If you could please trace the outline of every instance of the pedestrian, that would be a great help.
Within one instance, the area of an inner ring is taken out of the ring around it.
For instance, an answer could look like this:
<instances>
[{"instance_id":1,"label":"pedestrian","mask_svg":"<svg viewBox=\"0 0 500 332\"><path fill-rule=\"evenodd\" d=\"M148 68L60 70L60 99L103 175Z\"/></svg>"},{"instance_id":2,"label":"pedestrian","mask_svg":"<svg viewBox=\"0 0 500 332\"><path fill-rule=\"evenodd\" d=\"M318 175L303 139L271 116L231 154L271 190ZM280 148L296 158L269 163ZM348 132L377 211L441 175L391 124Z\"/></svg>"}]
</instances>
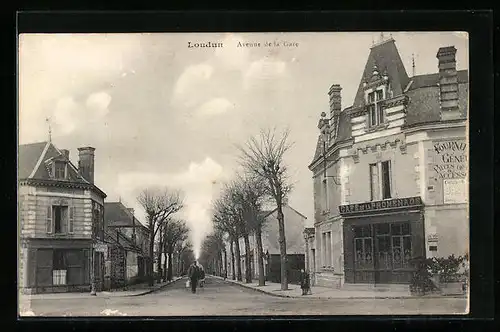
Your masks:
<instances>
[{"instance_id":1,"label":"pedestrian","mask_svg":"<svg viewBox=\"0 0 500 332\"><path fill-rule=\"evenodd\" d=\"M307 272L303 269L301 269L301 271L300 282L302 291L302 295L306 295L309 294L310 290L309 276Z\"/></svg>"},{"instance_id":2,"label":"pedestrian","mask_svg":"<svg viewBox=\"0 0 500 332\"><path fill-rule=\"evenodd\" d=\"M200 263L199 265L199 269L200 277L199 275L200 281L200 288L203 288L204 287L205 279L205 272L203 267Z\"/></svg>"},{"instance_id":3,"label":"pedestrian","mask_svg":"<svg viewBox=\"0 0 500 332\"><path fill-rule=\"evenodd\" d=\"M196 259L190 266L188 270L188 276L190 280L191 290L193 294L196 293L196 289L197 285L200 275L200 267L199 269Z\"/></svg>"}]
</instances>

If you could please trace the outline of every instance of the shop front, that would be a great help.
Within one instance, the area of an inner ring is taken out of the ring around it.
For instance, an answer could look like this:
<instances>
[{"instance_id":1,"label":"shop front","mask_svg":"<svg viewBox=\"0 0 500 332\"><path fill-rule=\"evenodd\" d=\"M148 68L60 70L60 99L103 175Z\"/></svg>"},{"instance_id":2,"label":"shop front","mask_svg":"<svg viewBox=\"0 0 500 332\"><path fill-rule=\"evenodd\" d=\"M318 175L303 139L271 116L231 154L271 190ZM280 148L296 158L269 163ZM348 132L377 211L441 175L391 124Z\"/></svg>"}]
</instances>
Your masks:
<instances>
[{"instance_id":1,"label":"shop front","mask_svg":"<svg viewBox=\"0 0 500 332\"><path fill-rule=\"evenodd\" d=\"M30 293L44 293L63 292L86 291L90 290L89 257L89 245L88 241L70 240L33 240L29 242L27 262L28 266L28 274L26 287Z\"/></svg>"},{"instance_id":2,"label":"shop front","mask_svg":"<svg viewBox=\"0 0 500 332\"><path fill-rule=\"evenodd\" d=\"M414 267L412 263L412 258L425 256L425 245L423 211L423 205L420 197L411 197L355 204L343 205L339 207L340 213L344 220L343 225L344 263L345 283L384 284L404 284L410 282L414 272Z\"/></svg>"}]
</instances>

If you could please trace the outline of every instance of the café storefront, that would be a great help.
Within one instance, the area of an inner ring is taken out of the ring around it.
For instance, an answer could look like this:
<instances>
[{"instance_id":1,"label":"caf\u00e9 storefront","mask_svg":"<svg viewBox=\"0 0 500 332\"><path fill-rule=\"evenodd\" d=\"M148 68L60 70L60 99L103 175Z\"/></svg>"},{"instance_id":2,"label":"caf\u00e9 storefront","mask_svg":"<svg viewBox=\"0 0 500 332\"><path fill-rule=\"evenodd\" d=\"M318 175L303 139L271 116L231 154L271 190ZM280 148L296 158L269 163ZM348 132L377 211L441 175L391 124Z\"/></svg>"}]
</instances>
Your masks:
<instances>
[{"instance_id":1,"label":"caf\u00e9 storefront","mask_svg":"<svg viewBox=\"0 0 500 332\"><path fill-rule=\"evenodd\" d=\"M410 283L414 270L410 259L425 255L424 223L423 204L420 197L402 198L339 206L339 211L344 220L343 224L344 270L346 283L391 284L403 284Z\"/></svg>"}]
</instances>

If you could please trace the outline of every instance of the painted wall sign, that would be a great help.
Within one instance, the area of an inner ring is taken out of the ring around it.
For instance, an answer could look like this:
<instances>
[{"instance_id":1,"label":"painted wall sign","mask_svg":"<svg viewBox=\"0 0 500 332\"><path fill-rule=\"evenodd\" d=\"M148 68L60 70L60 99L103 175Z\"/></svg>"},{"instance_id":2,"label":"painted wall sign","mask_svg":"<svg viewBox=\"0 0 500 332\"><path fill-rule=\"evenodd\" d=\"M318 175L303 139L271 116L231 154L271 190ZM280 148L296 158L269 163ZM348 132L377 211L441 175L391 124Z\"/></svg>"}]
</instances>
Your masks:
<instances>
[{"instance_id":1,"label":"painted wall sign","mask_svg":"<svg viewBox=\"0 0 500 332\"><path fill-rule=\"evenodd\" d=\"M443 179L443 195L445 204L463 203L467 202L467 188L466 181L463 177L459 179Z\"/></svg>"},{"instance_id":2,"label":"painted wall sign","mask_svg":"<svg viewBox=\"0 0 500 332\"><path fill-rule=\"evenodd\" d=\"M422 205L421 197L411 197L409 198L400 198L388 200L370 202L366 203L351 204L347 205L340 205L339 210L340 214L375 211L390 209L418 207Z\"/></svg>"},{"instance_id":3,"label":"painted wall sign","mask_svg":"<svg viewBox=\"0 0 500 332\"><path fill-rule=\"evenodd\" d=\"M427 239L429 243L433 243L438 242L438 238L437 234L429 234L427 238Z\"/></svg>"},{"instance_id":4,"label":"painted wall sign","mask_svg":"<svg viewBox=\"0 0 500 332\"><path fill-rule=\"evenodd\" d=\"M451 140L447 141L433 142L433 150L435 155L433 168L439 178L445 179L464 178L466 177L468 167L467 146L466 140Z\"/></svg>"}]
</instances>

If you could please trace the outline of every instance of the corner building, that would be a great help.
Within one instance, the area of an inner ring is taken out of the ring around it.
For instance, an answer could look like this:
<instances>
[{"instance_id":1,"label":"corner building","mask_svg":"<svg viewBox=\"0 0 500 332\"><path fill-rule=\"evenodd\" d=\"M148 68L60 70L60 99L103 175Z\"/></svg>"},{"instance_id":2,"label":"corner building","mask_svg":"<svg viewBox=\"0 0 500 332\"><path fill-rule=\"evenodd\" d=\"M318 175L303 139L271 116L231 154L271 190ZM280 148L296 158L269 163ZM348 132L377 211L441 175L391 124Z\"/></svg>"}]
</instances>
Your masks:
<instances>
[{"instance_id":1,"label":"corner building","mask_svg":"<svg viewBox=\"0 0 500 332\"><path fill-rule=\"evenodd\" d=\"M409 284L413 273L412 258L437 256L446 257L451 254L462 255L468 251L469 231L467 200L468 196L468 144L466 138L466 128L468 104L468 71L457 71L455 56L457 51L453 45L437 49L436 73L408 77L394 40L390 38L372 46L353 104L341 110L341 85L335 84L329 89L330 115L323 113L318 125L320 132L314 157L309 167L313 174L315 215L314 239L309 238L307 266L312 270L314 284L338 288L348 284Z\"/></svg>"}]
</instances>

